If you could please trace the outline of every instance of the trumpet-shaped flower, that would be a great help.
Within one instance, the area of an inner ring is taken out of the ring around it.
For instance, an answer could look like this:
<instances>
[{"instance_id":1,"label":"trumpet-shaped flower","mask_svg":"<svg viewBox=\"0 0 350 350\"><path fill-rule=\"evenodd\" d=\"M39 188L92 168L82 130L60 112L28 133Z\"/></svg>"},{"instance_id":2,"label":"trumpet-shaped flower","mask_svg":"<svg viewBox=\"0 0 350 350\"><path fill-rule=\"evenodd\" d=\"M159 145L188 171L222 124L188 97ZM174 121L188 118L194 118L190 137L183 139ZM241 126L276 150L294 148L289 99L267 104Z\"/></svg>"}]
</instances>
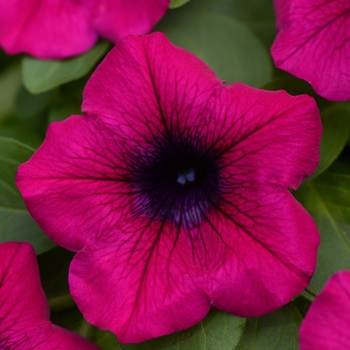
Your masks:
<instances>
[{"instance_id":1,"label":"trumpet-shaped flower","mask_svg":"<svg viewBox=\"0 0 350 350\"><path fill-rule=\"evenodd\" d=\"M350 67L350 46L349 42L350 36L350 2L346 0L274 0L278 33L271 50L272 56L277 67L309 82L318 94L330 100L339 101L350 100L350 77L349 73Z\"/></svg>"},{"instance_id":2,"label":"trumpet-shaped flower","mask_svg":"<svg viewBox=\"0 0 350 350\"><path fill-rule=\"evenodd\" d=\"M40 281L38 266L34 249L28 243L11 243L0 243L0 349L5 350L65 350L69 349L84 350L98 350L99 348L82 337L72 332L52 324L49 320L49 307L42 289Z\"/></svg>"},{"instance_id":3,"label":"trumpet-shaped flower","mask_svg":"<svg viewBox=\"0 0 350 350\"><path fill-rule=\"evenodd\" d=\"M150 31L165 13L169 4L169 0L43 0L0 0L0 44L8 54L15 54L24 52L39 58L48 58L59 59L83 53L93 46L99 35L115 43L128 34L144 34Z\"/></svg>"},{"instance_id":4,"label":"trumpet-shaped flower","mask_svg":"<svg viewBox=\"0 0 350 350\"><path fill-rule=\"evenodd\" d=\"M332 276L320 294L315 299L311 305L305 318L301 326L299 334L301 350L346 350L350 349L350 336L349 332L350 326L350 271L342 271Z\"/></svg>"},{"instance_id":5,"label":"trumpet-shaped flower","mask_svg":"<svg viewBox=\"0 0 350 350\"><path fill-rule=\"evenodd\" d=\"M186 328L200 321L212 306L242 316L257 316L271 311L288 302L308 284L315 267L319 235L314 221L287 189L297 188L302 180L313 173L318 162L321 127L319 113L314 101L308 96L293 97L282 91L276 92L263 91L238 83L226 87L203 62L185 50L175 47L160 33L141 37L127 36L112 50L90 78L84 91L83 116L74 116L50 126L43 144L28 162L20 166L16 181L30 212L49 236L60 245L77 253L71 264L69 280L72 295L87 320L102 328L112 330L123 342L137 342Z\"/></svg>"}]
</instances>

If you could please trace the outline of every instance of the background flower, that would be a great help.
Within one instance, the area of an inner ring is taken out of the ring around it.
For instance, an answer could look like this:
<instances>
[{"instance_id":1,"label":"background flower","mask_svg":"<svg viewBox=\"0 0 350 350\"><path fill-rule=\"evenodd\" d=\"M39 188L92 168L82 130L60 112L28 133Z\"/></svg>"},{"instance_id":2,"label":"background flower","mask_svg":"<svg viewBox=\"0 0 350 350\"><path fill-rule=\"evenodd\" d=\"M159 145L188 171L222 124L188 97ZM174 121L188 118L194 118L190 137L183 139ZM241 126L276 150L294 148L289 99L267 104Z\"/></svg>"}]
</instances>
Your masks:
<instances>
[{"instance_id":1,"label":"background flower","mask_svg":"<svg viewBox=\"0 0 350 350\"><path fill-rule=\"evenodd\" d=\"M0 245L0 319L0 349L23 350L62 350L73 349L98 350L99 348L82 337L74 333L52 324L49 320L49 308L40 281L39 272L34 249L28 243L4 243Z\"/></svg>"},{"instance_id":2,"label":"background flower","mask_svg":"<svg viewBox=\"0 0 350 350\"><path fill-rule=\"evenodd\" d=\"M72 295L87 320L103 329L111 329L123 342L137 342L186 328L200 321L212 306L243 316L261 315L287 303L308 284L315 267L319 236L313 220L289 192L288 188L297 188L302 180L314 171L318 162L321 125L318 110L312 98L305 96L293 97L282 91L268 92L237 84L225 86L205 64L186 51L175 47L160 33L147 36L125 38L109 54L90 79L84 91L83 116L72 116L65 121L50 126L44 143L28 162L19 167L17 184L32 215L51 238L63 247L78 252L71 265L69 278Z\"/></svg>"},{"instance_id":3,"label":"background flower","mask_svg":"<svg viewBox=\"0 0 350 350\"><path fill-rule=\"evenodd\" d=\"M349 43L350 33L349 29L350 23L350 3L346 0L274 0L277 22L278 34L272 47L271 53L277 67L309 82L319 95L331 100L338 101L350 100L350 79L349 75L350 65L350 47Z\"/></svg>"},{"instance_id":4,"label":"background flower","mask_svg":"<svg viewBox=\"0 0 350 350\"><path fill-rule=\"evenodd\" d=\"M167 10L170 0L77 0L30 0L26 1L16 0L0 0L0 44L8 54L15 54L24 52L40 58L50 58L59 59L83 53L93 46L99 35L115 43L128 34L143 34L149 32Z\"/></svg>"},{"instance_id":5,"label":"background flower","mask_svg":"<svg viewBox=\"0 0 350 350\"><path fill-rule=\"evenodd\" d=\"M342 271L334 275L327 283L323 290L315 299L311 305L305 318L301 326L299 335L300 339L300 350L348 350L350 347L350 337L349 333L350 323L350 271Z\"/></svg>"}]
</instances>

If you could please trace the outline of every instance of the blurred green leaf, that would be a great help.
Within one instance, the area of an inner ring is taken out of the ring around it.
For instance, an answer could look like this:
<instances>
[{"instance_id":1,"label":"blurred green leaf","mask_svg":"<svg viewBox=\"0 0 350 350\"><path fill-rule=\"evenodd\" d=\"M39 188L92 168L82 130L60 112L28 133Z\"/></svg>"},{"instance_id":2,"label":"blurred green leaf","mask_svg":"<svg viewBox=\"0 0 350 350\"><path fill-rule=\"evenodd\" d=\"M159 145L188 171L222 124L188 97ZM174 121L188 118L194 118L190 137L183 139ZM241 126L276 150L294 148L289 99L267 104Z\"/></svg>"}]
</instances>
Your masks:
<instances>
[{"instance_id":1,"label":"blurred green leaf","mask_svg":"<svg viewBox=\"0 0 350 350\"><path fill-rule=\"evenodd\" d=\"M321 158L317 169L314 175L309 179L312 179L324 172L338 157L346 144L350 133L350 109L344 104L337 103L325 110L322 114L322 119L323 131L321 145Z\"/></svg>"},{"instance_id":2,"label":"blurred green leaf","mask_svg":"<svg viewBox=\"0 0 350 350\"><path fill-rule=\"evenodd\" d=\"M27 145L31 147L36 148L42 143L43 139L40 134L37 130L37 128L29 126L28 123L19 121L14 118L8 118L0 123L0 137L4 137L14 139Z\"/></svg>"},{"instance_id":3,"label":"blurred green leaf","mask_svg":"<svg viewBox=\"0 0 350 350\"><path fill-rule=\"evenodd\" d=\"M178 8L189 2L191 0L171 0L170 2L169 9L173 9Z\"/></svg>"},{"instance_id":4,"label":"blurred green leaf","mask_svg":"<svg viewBox=\"0 0 350 350\"><path fill-rule=\"evenodd\" d=\"M302 320L301 316L297 309L292 303L281 308L274 312L264 316L255 318L247 319L246 326L241 340L238 345L234 350L299 350L298 332L300 324Z\"/></svg>"},{"instance_id":5,"label":"blurred green leaf","mask_svg":"<svg viewBox=\"0 0 350 350\"><path fill-rule=\"evenodd\" d=\"M15 103L16 97L21 86L21 79L20 64L16 64L11 66L10 66L1 72L0 77L0 120L4 118L6 115L10 114Z\"/></svg>"},{"instance_id":6,"label":"blurred green leaf","mask_svg":"<svg viewBox=\"0 0 350 350\"><path fill-rule=\"evenodd\" d=\"M48 107L53 96L53 92L51 91L39 94L34 95L29 92L23 86L19 91L17 95L13 112L19 119L26 119L31 118L35 116L44 111Z\"/></svg>"},{"instance_id":7,"label":"blurred green leaf","mask_svg":"<svg viewBox=\"0 0 350 350\"><path fill-rule=\"evenodd\" d=\"M40 60L29 57L25 57L22 62L22 74L24 86L32 93L35 94L50 90L58 86L86 75L105 54L110 49L110 43L104 41L98 43L95 47L88 52L78 57L62 60Z\"/></svg>"},{"instance_id":8,"label":"blurred green leaf","mask_svg":"<svg viewBox=\"0 0 350 350\"><path fill-rule=\"evenodd\" d=\"M234 19L238 20L253 32L264 44L266 49L269 50L272 44L276 34L276 26L272 0L192 0L185 6L180 8L175 11L168 12L161 22L167 22L170 16L175 16L181 20L182 15L199 13L218 14Z\"/></svg>"},{"instance_id":9,"label":"blurred green leaf","mask_svg":"<svg viewBox=\"0 0 350 350\"><path fill-rule=\"evenodd\" d=\"M0 242L13 241L26 241L33 245L38 254L52 248L54 244L42 231L27 211L21 196L15 185L15 178L18 166L30 158L35 150L15 140L0 137L0 166L1 170L0 175Z\"/></svg>"},{"instance_id":10,"label":"blurred green leaf","mask_svg":"<svg viewBox=\"0 0 350 350\"><path fill-rule=\"evenodd\" d=\"M346 269L350 271L350 174L337 173L334 169L337 167L331 167L313 180L304 182L301 186L295 193L296 198L308 211L312 215L316 222L321 235L321 243L318 252L317 267L308 289L311 293L316 294L320 292L331 275L340 270Z\"/></svg>"},{"instance_id":11,"label":"blurred green leaf","mask_svg":"<svg viewBox=\"0 0 350 350\"><path fill-rule=\"evenodd\" d=\"M232 18L219 14L201 13L185 13L180 16L168 16L167 21L163 21L158 25L157 30L163 31L173 43L190 51L203 60L210 67L215 71L218 77L230 83L239 81L257 87L268 82L272 76L272 64L268 53L261 43L244 24Z\"/></svg>"},{"instance_id":12,"label":"blurred green leaf","mask_svg":"<svg viewBox=\"0 0 350 350\"><path fill-rule=\"evenodd\" d=\"M76 308L59 313L54 313L52 317L53 322L78 333L89 339L96 344L103 350L220 350L235 349L243 332L244 326L246 319L242 318L214 309L210 311L206 318L197 325L186 330L138 344L123 344L119 343L114 334L108 331L103 331L87 323Z\"/></svg>"},{"instance_id":13,"label":"blurred green leaf","mask_svg":"<svg viewBox=\"0 0 350 350\"><path fill-rule=\"evenodd\" d=\"M67 105L69 106L59 107L55 108L50 111L48 121L49 123L57 121L61 121L66 119L70 116L74 114L81 114L81 109L73 105Z\"/></svg>"},{"instance_id":14,"label":"blurred green leaf","mask_svg":"<svg viewBox=\"0 0 350 350\"><path fill-rule=\"evenodd\" d=\"M188 11L195 12L218 13L230 16L245 21L263 20L270 19L275 21L274 16L273 3L269 0L198 0L193 0L183 9L181 9L183 15L183 10Z\"/></svg>"}]
</instances>

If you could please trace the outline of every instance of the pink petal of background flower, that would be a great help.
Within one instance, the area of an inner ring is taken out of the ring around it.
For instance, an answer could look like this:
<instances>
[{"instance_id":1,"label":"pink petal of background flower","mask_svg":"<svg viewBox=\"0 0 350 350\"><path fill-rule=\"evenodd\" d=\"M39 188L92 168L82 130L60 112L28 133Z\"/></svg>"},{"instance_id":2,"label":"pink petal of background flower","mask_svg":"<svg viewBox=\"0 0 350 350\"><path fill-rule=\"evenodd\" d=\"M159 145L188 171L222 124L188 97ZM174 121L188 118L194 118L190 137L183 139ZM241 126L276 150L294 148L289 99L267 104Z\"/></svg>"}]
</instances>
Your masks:
<instances>
[{"instance_id":1,"label":"pink petal of background flower","mask_svg":"<svg viewBox=\"0 0 350 350\"><path fill-rule=\"evenodd\" d=\"M16 54L24 52L39 58L53 58L57 59L83 53L92 47L97 39L97 34L91 27L91 10L94 0L79 1L65 0L30 0L26 1L16 0L0 0L0 44L8 54Z\"/></svg>"},{"instance_id":2,"label":"pink petal of background flower","mask_svg":"<svg viewBox=\"0 0 350 350\"><path fill-rule=\"evenodd\" d=\"M313 219L289 193L289 188L297 188L301 181L315 170L318 162L321 131L319 112L313 99L307 96L293 97L282 91L271 92L250 88L242 84L224 85L203 62L184 50L173 46L161 33L140 37L127 36L112 50L90 79L84 91L83 116L74 116L50 126L44 143L27 163L20 166L17 177L17 184L33 217L53 240L64 247L78 252L71 265L69 278L72 295L87 320L103 329L112 330L122 342L137 342L186 328L200 321L212 306L244 316L258 316L285 304L306 287L315 268L319 235ZM220 166L221 188L218 199L204 214L201 223L181 226L137 210L140 200L142 209L150 204L138 194L142 191L134 187L131 178L137 170L131 167L151 155L150 146L162 144L170 138L184 142L195 140L204 147L215 149Z\"/></svg>"},{"instance_id":3,"label":"pink petal of background flower","mask_svg":"<svg viewBox=\"0 0 350 350\"><path fill-rule=\"evenodd\" d=\"M350 349L350 335L349 331L350 327L350 271L342 271L332 276L321 292L315 299L311 305L299 331L300 345L300 350L346 350Z\"/></svg>"},{"instance_id":4,"label":"pink petal of background flower","mask_svg":"<svg viewBox=\"0 0 350 350\"><path fill-rule=\"evenodd\" d=\"M274 0L278 33L271 50L272 56L277 67L309 82L318 94L330 100L339 101L350 100L350 46L349 42L350 36L350 4L348 0Z\"/></svg>"},{"instance_id":5,"label":"pink petal of background flower","mask_svg":"<svg viewBox=\"0 0 350 350\"><path fill-rule=\"evenodd\" d=\"M99 34L101 36L115 43L128 34L141 35L149 32L158 21L162 18L169 6L169 0L98 0L94 12L93 27Z\"/></svg>"},{"instance_id":6,"label":"pink petal of background flower","mask_svg":"<svg viewBox=\"0 0 350 350\"><path fill-rule=\"evenodd\" d=\"M94 45L99 35L110 40L115 43L128 34L144 34L150 31L166 12L170 0L120 0L116 1L104 0L31 0L24 1L18 0L0 0L0 44L6 52L10 54L27 53L39 58L60 59L83 53Z\"/></svg>"},{"instance_id":7,"label":"pink petal of background flower","mask_svg":"<svg viewBox=\"0 0 350 350\"><path fill-rule=\"evenodd\" d=\"M54 325L49 322L49 308L40 281L38 266L34 249L28 243L2 243L0 249L0 349L23 350L51 350L55 349L60 350L75 349L94 350L98 350L99 348L82 337L74 333Z\"/></svg>"}]
</instances>

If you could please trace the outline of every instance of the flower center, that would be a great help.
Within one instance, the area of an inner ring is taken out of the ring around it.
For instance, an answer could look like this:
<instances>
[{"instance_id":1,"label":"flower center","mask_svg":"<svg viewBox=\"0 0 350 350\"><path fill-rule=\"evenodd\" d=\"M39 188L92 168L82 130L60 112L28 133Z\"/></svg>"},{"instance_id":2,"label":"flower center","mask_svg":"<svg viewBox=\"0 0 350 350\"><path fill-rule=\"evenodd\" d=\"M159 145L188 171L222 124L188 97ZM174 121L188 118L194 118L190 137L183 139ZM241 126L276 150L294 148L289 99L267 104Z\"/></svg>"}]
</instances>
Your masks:
<instances>
[{"instance_id":1,"label":"flower center","mask_svg":"<svg viewBox=\"0 0 350 350\"><path fill-rule=\"evenodd\" d=\"M184 227L190 227L199 224L216 201L219 193L220 178L218 161L213 150L208 149L195 140L191 139L182 139L177 141L171 140L159 141L150 146L148 150L141 155L138 155L130 173L131 182L135 196L136 209L138 213L143 213L153 218L170 221Z\"/></svg>"},{"instance_id":2,"label":"flower center","mask_svg":"<svg viewBox=\"0 0 350 350\"><path fill-rule=\"evenodd\" d=\"M192 168L187 169L189 170L184 170L179 172L178 175L177 182L182 185L185 186L186 184L193 183L195 180L195 170Z\"/></svg>"}]
</instances>

